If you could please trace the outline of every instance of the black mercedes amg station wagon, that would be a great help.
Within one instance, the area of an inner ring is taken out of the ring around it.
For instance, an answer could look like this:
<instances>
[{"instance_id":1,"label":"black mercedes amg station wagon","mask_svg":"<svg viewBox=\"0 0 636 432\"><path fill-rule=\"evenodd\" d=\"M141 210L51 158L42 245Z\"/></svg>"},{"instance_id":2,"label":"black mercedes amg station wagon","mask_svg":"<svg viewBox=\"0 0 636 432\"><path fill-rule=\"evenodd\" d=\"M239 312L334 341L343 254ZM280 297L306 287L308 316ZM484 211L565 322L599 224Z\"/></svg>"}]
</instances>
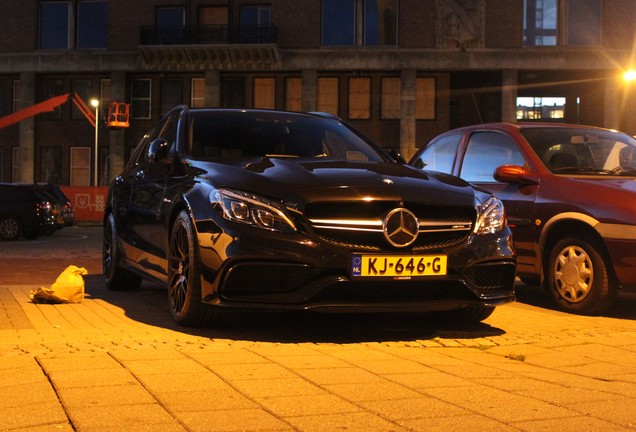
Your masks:
<instances>
[{"instance_id":1,"label":"black mercedes amg station wagon","mask_svg":"<svg viewBox=\"0 0 636 432\"><path fill-rule=\"evenodd\" d=\"M104 221L103 265L107 288L114 290L137 289L144 278L167 286L170 310L177 323L194 326L210 323L219 308L283 310L310 310L326 312L431 312L457 321L478 322L489 316L496 306L513 301L516 259L502 204L497 198L455 177L405 166L343 121L328 114L236 109L191 109L182 105L168 112L141 140L124 170L111 184Z\"/></svg>"}]
</instances>

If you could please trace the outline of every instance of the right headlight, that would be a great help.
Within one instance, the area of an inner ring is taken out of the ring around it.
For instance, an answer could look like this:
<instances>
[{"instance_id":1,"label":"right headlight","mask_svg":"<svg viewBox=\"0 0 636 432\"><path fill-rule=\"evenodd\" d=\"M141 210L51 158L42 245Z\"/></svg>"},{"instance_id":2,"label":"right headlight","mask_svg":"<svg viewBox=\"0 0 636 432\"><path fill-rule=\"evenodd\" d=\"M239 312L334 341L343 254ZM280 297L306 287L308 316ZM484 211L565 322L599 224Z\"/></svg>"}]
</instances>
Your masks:
<instances>
[{"instance_id":1,"label":"right headlight","mask_svg":"<svg viewBox=\"0 0 636 432\"><path fill-rule=\"evenodd\" d=\"M269 200L265 198L244 192L233 190L221 189L211 194L211 201L217 203L221 206L224 218L236 222L274 231L287 232L295 231L296 227L292 220L288 217L283 207L280 203Z\"/></svg>"},{"instance_id":2,"label":"right headlight","mask_svg":"<svg viewBox=\"0 0 636 432\"><path fill-rule=\"evenodd\" d=\"M483 235L494 234L500 231L504 228L506 222L503 202L495 197L491 197L483 203L477 206L477 220L475 225L474 232L477 235Z\"/></svg>"}]
</instances>

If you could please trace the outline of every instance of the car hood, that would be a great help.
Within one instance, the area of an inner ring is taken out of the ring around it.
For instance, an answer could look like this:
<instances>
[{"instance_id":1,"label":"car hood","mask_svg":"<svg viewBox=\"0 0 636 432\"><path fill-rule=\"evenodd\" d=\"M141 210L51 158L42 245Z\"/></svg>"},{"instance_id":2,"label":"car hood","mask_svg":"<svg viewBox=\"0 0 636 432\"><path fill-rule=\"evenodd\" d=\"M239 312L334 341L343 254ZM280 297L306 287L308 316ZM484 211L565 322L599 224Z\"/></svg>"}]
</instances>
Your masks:
<instances>
[{"instance_id":1,"label":"car hood","mask_svg":"<svg viewBox=\"0 0 636 432\"><path fill-rule=\"evenodd\" d=\"M273 158L265 157L233 165L203 162L191 162L192 166L200 170L199 179L206 180L216 188L228 188L237 189L301 205L308 202L328 200L333 201L344 201L362 199L380 199L419 202L441 202L473 206L475 195L481 195L470 184L456 177L438 173L426 172L396 163L369 163L307 159Z\"/></svg>"}]
</instances>

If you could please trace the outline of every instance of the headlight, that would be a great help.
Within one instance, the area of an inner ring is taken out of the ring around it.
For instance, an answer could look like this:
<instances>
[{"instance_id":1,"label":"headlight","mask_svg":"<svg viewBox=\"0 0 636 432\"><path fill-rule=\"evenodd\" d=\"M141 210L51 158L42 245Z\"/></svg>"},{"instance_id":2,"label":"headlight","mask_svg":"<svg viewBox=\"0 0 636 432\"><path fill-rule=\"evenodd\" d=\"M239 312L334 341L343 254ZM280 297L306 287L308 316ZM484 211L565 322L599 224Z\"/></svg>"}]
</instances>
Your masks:
<instances>
[{"instance_id":1,"label":"headlight","mask_svg":"<svg viewBox=\"0 0 636 432\"><path fill-rule=\"evenodd\" d=\"M487 201L482 204L477 206L477 220L474 231L475 235L485 235L497 233L505 226L505 214L503 202L494 197L490 197Z\"/></svg>"},{"instance_id":2,"label":"headlight","mask_svg":"<svg viewBox=\"0 0 636 432\"><path fill-rule=\"evenodd\" d=\"M225 219L250 225L269 230L285 232L295 231L296 227L292 220L287 216L281 204L255 195L237 191L231 191L226 189L222 189L215 192L211 195L211 201L220 205Z\"/></svg>"}]
</instances>

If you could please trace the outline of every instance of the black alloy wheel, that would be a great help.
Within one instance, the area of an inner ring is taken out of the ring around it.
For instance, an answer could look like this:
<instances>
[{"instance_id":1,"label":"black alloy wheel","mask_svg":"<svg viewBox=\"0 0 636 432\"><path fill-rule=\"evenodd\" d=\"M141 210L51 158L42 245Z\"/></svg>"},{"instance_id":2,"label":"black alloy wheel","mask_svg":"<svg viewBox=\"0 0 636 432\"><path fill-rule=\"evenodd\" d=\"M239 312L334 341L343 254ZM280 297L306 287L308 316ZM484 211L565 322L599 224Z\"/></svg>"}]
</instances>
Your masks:
<instances>
[{"instance_id":1,"label":"black alloy wheel","mask_svg":"<svg viewBox=\"0 0 636 432\"><path fill-rule=\"evenodd\" d=\"M176 217L172 230L169 243L168 272L168 297L171 314L177 323L186 326L200 326L204 324L210 312L209 307L202 302L199 257L199 253L192 224L187 213L183 211Z\"/></svg>"}]
</instances>

